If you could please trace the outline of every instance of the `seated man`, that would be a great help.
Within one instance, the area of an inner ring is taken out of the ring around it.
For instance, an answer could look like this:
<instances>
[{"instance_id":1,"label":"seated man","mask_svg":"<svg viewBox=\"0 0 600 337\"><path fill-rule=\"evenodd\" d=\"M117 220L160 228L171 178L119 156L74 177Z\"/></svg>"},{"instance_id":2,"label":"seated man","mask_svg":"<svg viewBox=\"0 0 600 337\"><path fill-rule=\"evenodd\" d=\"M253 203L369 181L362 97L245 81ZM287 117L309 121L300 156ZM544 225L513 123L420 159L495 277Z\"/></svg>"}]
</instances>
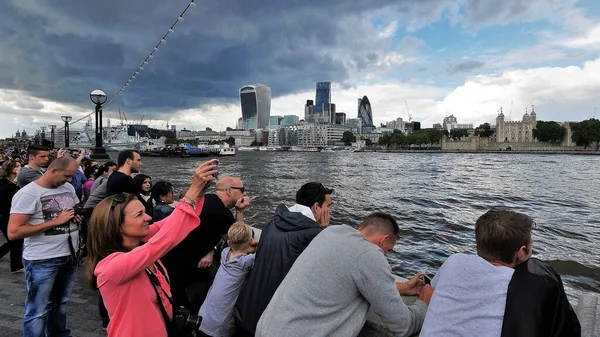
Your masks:
<instances>
[{"instance_id":1,"label":"seated man","mask_svg":"<svg viewBox=\"0 0 600 337\"><path fill-rule=\"evenodd\" d=\"M501 337L550 337L571 336L576 337L581 336L581 325L565 293L561 278L550 266L535 258L530 258L529 260L516 266L511 280L509 284Z\"/></svg>"},{"instance_id":2,"label":"seated man","mask_svg":"<svg viewBox=\"0 0 600 337\"><path fill-rule=\"evenodd\" d=\"M402 300L400 295L414 295L421 294L421 298L427 300L431 290L429 286L423 287L425 282L419 279L420 273L405 283L396 283L385 255L393 248L397 241L399 230L395 218L382 212L369 215L359 226L357 230L346 225L336 226L326 229L314 239L299 257L275 293L259 321L256 331L256 336L334 336L345 337L358 335L366 322L367 314L370 308L380 317L383 324L390 332L397 336L411 336L418 332L421 327L428 304L418 299L415 304L407 307Z\"/></svg>"},{"instance_id":3,"label":"seated man","mask_svg":"<svg viewBox=\"0 0 600 337\"><path fill-rule=\"evenodd\" d=\"M254 335L257 323L279 285L285 277L297 258L321 230L329 225L331 206L331 195L334 190L326 188L322 183L310 182L302 186L296 193L296 204L289 208L282 204L276 209L275 216L265 226L257 249L254 267L248 276L242 288L236 304L235 318L237 335Z\"/></svg>"},{"instance_id":4,"label":"seated man","mask_svg":"<svg viewBox=\"0 0 600 337\"><path fill-rule=\"evenodd\" d=\"M475 223L475 234L477 255L455 254L449 257L436 274L431 283L434 291L420 336L482 336L499 337L502 333L509 285L512 281L516 266L530 259L532 252L531 231L534 225L532 218L526 215L511 211L493 209L484 214ZM519 307L519 315L524 314L523 309Z\"/></svg>"}]
</instances>

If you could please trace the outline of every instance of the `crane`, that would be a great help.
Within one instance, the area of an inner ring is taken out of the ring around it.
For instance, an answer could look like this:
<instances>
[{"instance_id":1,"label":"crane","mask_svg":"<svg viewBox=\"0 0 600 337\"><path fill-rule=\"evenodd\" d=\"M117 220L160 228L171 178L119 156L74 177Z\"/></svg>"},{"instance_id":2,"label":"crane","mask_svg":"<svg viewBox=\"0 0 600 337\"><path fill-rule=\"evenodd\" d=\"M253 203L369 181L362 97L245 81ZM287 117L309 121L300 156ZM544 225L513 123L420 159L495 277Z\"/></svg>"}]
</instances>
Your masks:
<instances>
[{"instance_id":1,"label":"crane","mask_svg":"<svg viewBox=\"0 0 600 337\"><path fill-rule=\"evenodd\" d=\"M145 116L145 114L143 114L141 120L140 119L140 123L141 125Z\"/></svg>"},{"instance_id":2,"label":"crane","mask_svg":"<svg viewBox=\"0 0 600 337\"><path fill-rule=\"evenodd\" d=\"M120 107L119 109L119 115L121 122L121 126L127 125L128 123L128 122L125 112L120 110ZM124 123L123 124L123 119L126 122Z\"/></svg>"},{"instance_id":3,"label":"crane","mask_svg":"<svg viewBox=\"0 0 600 337\"><path fill-rule=\"evenodd\" d=\"M408 121L410 122L412 121L412 117L410 113L408 104L406 100L405 99L405 103L408 116Z\"/></svg>"}]
</instances>

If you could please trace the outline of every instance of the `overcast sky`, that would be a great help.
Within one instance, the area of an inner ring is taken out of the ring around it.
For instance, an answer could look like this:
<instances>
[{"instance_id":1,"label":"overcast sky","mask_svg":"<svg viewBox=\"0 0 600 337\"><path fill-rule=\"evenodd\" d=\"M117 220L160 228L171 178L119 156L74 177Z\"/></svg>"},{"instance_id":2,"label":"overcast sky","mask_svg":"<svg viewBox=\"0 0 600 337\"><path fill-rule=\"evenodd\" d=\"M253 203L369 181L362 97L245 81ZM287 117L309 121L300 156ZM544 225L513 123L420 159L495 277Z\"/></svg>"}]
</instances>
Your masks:
<instances>
[{"instance_id":1,"label":"overcast sky","mask_svg":"<svg viewBox=\"0 0 600 337\"><path fill-rule=\"evenodd\" d=\"M233 127L240 116L238 89L246 84L263 83L271 87L273 98L271 115L295 114L302 117L306 99L315 99L315 81L330 80L333 84L332 97L338 111L346 112L349 118L356 118L356 97L368 95L376 124L400 117L407 119L407 104L414 120L421 121L425 127L441 122L444 116L454 114L460 123L493 123L501 105L507 117L518 121L533 104L540 120L579 120L590 118L600 104L600 0L419 0L204 0L186 14L183 21L128 89L105 110L105 116L118 122L118 107L126 112L129 121L142 119L155 127L165 126L166 122L190 129ZM188 0L109 0L93 2L58 0L7 0L0 3L0 137L8 137L20 128L31 132L43 125L60 124L60 115L71 114L76 120L93 110L88 93L101 88L111 97L124 84L187 4Z\"/></svg>"}]
</instances>

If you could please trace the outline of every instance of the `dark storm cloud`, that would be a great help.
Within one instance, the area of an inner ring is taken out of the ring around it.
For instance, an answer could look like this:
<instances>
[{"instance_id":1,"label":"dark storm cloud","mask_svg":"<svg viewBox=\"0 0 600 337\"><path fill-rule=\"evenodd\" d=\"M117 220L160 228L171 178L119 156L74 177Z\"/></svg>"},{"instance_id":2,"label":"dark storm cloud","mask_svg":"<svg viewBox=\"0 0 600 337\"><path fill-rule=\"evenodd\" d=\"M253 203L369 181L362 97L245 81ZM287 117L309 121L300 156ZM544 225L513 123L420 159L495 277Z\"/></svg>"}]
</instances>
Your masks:
<instances>
[{"instance_id":1,"label":"dark storm cloud","mask_svg":"<svg viewBox=\"0 0 600 337\"><path fill-rule=\"evenodd\" d=\"M459 63L449 67L447 70L448 74L453 75L461 73L468 73L476 69L479 69L485 66L485 63L480 61L467 61L465 62Z\"/></svg>"},{"instance_id":2,"label":"dark storm cloud","mask_svg":"<svg viewBox=\"0 0 600 337\"><path fill-rule=\"evenodd\" d=\"M313 88L315 81L327 79L345 84L353 72L364 68L378 58L386 50L362 50L374 46L358 22L373 13L384 13L398 17L439 10L451 0L423 0L418 3L408 0L359 0L337 1L303 0L282 1L278 0L209 0L197 2L197 7L189 12L151 62L113 106L132 111L166 111L194 107L207 102L234 100L241 86L251 83L265 83L271 86L274 97ZM92 89L101 88L111 96L127 80L188 2L184 0L161 1L155 0L109 0L94 3L62 0L12 0L0 2L0 88L23 90L36 97L84 106L89 103L88 94ZM476 3L475 8L483 13L482 4Z\"/></svg>"}]
</instances>

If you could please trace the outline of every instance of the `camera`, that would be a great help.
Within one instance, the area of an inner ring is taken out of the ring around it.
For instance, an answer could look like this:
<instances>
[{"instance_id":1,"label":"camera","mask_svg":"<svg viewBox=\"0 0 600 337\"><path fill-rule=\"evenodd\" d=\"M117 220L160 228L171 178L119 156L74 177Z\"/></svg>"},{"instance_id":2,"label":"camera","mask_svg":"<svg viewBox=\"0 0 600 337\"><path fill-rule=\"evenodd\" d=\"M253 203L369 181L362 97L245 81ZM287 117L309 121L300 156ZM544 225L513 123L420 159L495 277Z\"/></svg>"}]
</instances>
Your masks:
<instances>
[{"instance_id":1,"label":"camera","mask_svg":"<svg viewBox=\"0 0 600 337\"><path fill-rule=\"evenodd\" d=\"M180 307L175 310L172 321L175 328L180 334L180 336L194 336L196 331L198 331L202 320L202 317L192 313L191 310L184 307Z\"/></svg>"},{"instance_id":2,"label":"camera","mask_svg":"<svg viewBox=\"0 0 600 337\"><path fill-rule=\"evenodd\" d=\"M87 211L83 207L83 206L79 204L73 207L74 213L75 215L86 216Z\"/></svg>"}]
</instances>

